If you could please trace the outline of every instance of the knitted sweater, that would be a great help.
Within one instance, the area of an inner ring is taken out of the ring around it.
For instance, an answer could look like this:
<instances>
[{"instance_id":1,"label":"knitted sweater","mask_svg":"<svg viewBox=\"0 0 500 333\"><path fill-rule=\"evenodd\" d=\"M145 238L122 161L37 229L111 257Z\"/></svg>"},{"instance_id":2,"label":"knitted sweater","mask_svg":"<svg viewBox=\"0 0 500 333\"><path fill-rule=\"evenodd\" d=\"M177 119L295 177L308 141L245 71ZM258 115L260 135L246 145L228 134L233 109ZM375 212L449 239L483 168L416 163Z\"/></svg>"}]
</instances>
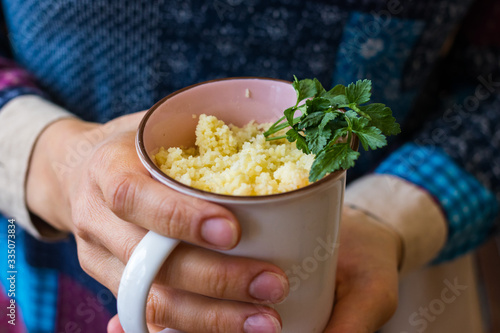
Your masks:
<instances>
[{"instance_id":1,"label":"knitted sweater","mask_svg":"<svg viewBox=\"0 0 500 333\"><path fill-rule=\"evenodd\" d=\"M435 263L451 259L478 246L492 233L500 202L500 90L500 26L495 17L500 11L500 4L493 0L482 0L470 7L472 1L454 0L393 1L371 0L346 1L254 0L186 1L104 0L2 0L6 30L1 42L0 84L0 129L8 127L6 120L13 116L9 106L22 96L37 95L88 121L105 122L121 115L146 109L170 92L197 82L227 76L259 76L286 79L316 77L327 87L368 77L373 83L373 99L390 105L404 132L380 152L363 153L355 168L349 171L350 180L358 179L357 188L363 188L363 179L383 175L407 182L431 195L447 221L446 242L432 258ZM15 332L105 332L106 323L116 311L115 299L107 289L84 273L78 263L75 241L72 237L56 242L45 242L39 234L26 232L30 221L16 221L16 301L18 306L16 327L0 320L0 331ZM0 151L0 187L9 194L9 159L7 147L15 145L15 138L2 139ZM0 307L9 305L9 266L5 255L0 260ZM0 220L0 253L7 253L8 219ZM0 209L6 216L19 219L11 209L8 195L0 196ZM348 202L369 210L370 204L347 197Z\"/></svg>"}]
</instances>

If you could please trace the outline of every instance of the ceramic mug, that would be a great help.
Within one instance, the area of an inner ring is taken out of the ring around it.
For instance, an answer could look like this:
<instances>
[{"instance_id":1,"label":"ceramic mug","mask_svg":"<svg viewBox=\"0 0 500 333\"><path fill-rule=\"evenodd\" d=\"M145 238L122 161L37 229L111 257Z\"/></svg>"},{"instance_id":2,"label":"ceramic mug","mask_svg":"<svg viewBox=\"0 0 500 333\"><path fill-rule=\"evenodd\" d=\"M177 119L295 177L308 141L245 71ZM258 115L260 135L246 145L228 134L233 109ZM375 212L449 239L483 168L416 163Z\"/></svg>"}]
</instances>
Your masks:
<instances>
[{"instance_id":1,"label":"ceramic mug","mask_svg":"<svg viewBox=\"0 0 500 333\"><path fill-rule=\"evenodd\" d=\"M256 78L230 78L201 83L178 91L166 97L153 106L147 113L140 124L136 139L136 147L141 161L155 179L178 192L222 205L234 213L241 225L242 235L239 244L225 254L249 257L274 263L287 274L291 290L285 301L274 306L280 315L283 323L283 333L305 333L322 332L330 317L334 300L338 234L345 186L345 170L337 171L306 187L285 193L259 196L236 196L216 194L189 187L165 175L155 164L153 155L162 147L194 146L197 118L192 116L202 114L213 115L227 123L242 126L253 120L257 122L274 122L281 117L285 109L296 104L296 94L290 82L272 79ZM164 261L179 242L150 231L139 244L128 262L122 277L118 293L118 313L122 326L127 333L147 333L145 311L147 296L153 280Z\"/></svg>"}]
</instances>

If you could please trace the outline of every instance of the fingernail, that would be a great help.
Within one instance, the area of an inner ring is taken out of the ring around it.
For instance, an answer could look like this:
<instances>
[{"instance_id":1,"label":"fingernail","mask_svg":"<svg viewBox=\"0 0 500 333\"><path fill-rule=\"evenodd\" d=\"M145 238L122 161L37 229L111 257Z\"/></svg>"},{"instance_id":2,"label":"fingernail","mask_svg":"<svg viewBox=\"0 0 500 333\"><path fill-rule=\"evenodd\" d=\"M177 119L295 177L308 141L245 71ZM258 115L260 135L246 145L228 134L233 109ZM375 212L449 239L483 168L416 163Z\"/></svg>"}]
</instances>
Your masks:
<instances>
[{"instance_id":1,"label":"fingernail","mask_svg":"<svg viewBox=\"0 0 500 333\"><path fill-rule=\"evenodd\" d=\"M281 333L281 325L278 320L274 317L266 314L258 314L248 317L244 324L244 333Z\"/></svg>"},{"instance_id":2,"label":"fingernail","mask_svg":"<svg viewBox=\"0 0 500 333\"><path fill-rule=\"evenodd\" d=\"M288 283L286 279L282 276L275 273L268 272L264 272L257 276L251 283L249 287L249 292L251 296L259 300L269 301L273 303L277 303L285 298L288 287Z\"/></svg>"},{"instance_id":3,"label":"fingernail","mask_svg":"<svg viewBox=\"0 0 500 333\"><path fill-rule=\"evenodd\" d=\"M237 231L233 223L227 219L221 218L213 218L205 221L201 228L201 235L204 240L209 243L220 248L229 249L235 246L237 241Z\"/></svg>"}]
</instances>

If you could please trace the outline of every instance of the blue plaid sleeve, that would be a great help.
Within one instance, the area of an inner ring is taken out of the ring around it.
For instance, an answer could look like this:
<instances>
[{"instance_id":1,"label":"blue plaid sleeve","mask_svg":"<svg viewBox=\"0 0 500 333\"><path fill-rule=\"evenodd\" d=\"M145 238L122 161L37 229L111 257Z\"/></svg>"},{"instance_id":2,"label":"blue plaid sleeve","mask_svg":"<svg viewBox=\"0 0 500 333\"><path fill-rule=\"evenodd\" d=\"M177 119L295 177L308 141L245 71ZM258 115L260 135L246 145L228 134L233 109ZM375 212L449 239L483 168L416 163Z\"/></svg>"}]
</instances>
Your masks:
<instances>
[{"instance_id":1,"label":"blue plaid sleeve","mask_svg":"<svg viewBox=\"0 0 500 333\"><path fill-rule=\"evenodd\" d=\"M38 89L33 87L27 86L23 87L16 87L8 88L1 90L0 91L0 110L1 112L1 108L11 100L19 96L26 95L33 95L46 96Z\"/></svg>"},{"instance_id":2,"label":"blue plaid sleeve","mask_svg":"<svg viewBox=\"0 0 500 333\"><path fill-rule=\"evenodd\" d=\"M461 167L440 148L431 146L420 146L414 143L407 143L391 155L376 169L376 173L395 175L419 186L428 191L440 205L449 223L448 230L449 230L447 243L434 262L436 263L451 259L476 247L484 241L491 233L495 218L498 214L499 206L494 194L486 188L473 176Z\"/></svg>"},{"instance_id":3,"label":"blue plaid sleeve","mask_svg":"<svg viewBox=\"0 0 500 333\"><path fill-rule=\"evenodd\" d=\"M500 90L495 88L500 85L490 77L481 87L470 90L464 90L451 98L450 107L445 109L438 118L428 121L412 143L407 143L393 153L376 169L377 173L390 174L398 176L427 190L440 205L447 219L449 227L447 243L434 262L441 262L455 257L475 248L487 239L498 227L498 217L500 204ZM484 96L487 91L490 97L479 100L477 92L482 92ZM478 101L472 105L471 101Z\"/></svg>"}]
</instances>

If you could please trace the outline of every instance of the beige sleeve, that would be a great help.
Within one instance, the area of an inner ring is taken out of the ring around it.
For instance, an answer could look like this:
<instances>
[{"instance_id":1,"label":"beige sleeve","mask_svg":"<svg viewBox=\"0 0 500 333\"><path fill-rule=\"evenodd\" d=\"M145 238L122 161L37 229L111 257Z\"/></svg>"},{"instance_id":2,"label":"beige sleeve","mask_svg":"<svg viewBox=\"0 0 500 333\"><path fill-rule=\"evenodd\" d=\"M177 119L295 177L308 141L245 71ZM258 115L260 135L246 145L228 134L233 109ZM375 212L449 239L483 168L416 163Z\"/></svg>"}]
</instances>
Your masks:
<instances>
[{"instance_id":1,"label":"beige sleeve","mask_svg":"<svg viewBox=\"0 0 500 333\"><path fill-rule=\"evenodd\" d=\"M26 178L32 150L40 133L50 124L62 118L73 117L71 113L56 105L36 95L24 95L15 98L7 103L0 111L0 210L4 215L15 219L17 223L34 236L38 238L60 238L65 235L30 214L27 208L26 199Z\"/></svg>"},{"instance_id":2,"label":"beige sleeve","mask_svg":"<svg viewBox=\"0 0 500 333\"><path fill-rule=\"evenodd\" d=\"M399 233L403 242L403 254L401 266L401 276L426 264L434 258L445 244L447 235L447 227L446 220L441 209L428 192L398 177L387 175L381 175L373 174L362 178L349 185L346 190L345 204L364 211L374 216L379 220L386 223Z\"/></svg>"}]
</instances>

